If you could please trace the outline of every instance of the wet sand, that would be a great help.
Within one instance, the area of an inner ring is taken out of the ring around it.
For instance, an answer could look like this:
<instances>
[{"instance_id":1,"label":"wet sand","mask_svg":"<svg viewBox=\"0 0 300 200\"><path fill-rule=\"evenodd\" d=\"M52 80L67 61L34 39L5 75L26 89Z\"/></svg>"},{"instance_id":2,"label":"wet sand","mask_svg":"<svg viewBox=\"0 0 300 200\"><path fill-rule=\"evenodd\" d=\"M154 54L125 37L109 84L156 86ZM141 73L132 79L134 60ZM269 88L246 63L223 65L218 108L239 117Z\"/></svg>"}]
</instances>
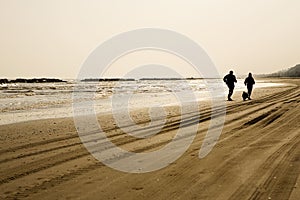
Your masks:
<instances>
[{"instance_id":1,"label":"wet sand","mask_svg":"<svg viewBox=\"0 0 300 200\"><path fill-rule=\"evenodd\" d=\"M209 102L201 104L200 109L201 116L197 134L191 146L180 158L165 168L153 172L141 174L133 174L121 172L110 168L93 158L81 143L72 118L38 120L0 126L0 199L7 199L222 199L287 199L294 200L299 199L300 189L300 79L273 79L269 81L279 82L288 84L280 87L254 89L253 100L244 102L241 98L241 92L235 92L232 102L227 102L226 119L220 139L209 155L202 159L197 157L210 120L210 114ZM162 132L149 139L138 140L124 134L116 126L110 114L99 116L100 122L105 128L106 133L111 141L123 148L136 152L143 152L152 151L162 147L172 139L180 123L179 109L175 107L167 107L167 122ZM146 110L132 112L132 118L143 126L149 123L149 117ZM193 124L199 120L184 115L183 121Z\"/></svg>"}]
</instances>

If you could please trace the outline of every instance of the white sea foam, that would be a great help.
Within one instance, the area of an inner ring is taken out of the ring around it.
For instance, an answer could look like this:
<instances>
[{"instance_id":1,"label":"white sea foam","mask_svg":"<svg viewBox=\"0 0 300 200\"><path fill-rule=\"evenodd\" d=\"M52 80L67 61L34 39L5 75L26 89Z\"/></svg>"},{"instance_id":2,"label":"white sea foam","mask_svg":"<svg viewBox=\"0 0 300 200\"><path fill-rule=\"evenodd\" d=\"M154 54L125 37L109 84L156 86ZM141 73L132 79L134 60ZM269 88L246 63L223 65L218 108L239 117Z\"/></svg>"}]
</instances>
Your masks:
<instances>
[{"instance_id":1,"label":"white sea foam","mask_svg":"<svg viewBox=\"0 0 300 200\"><path fill-rule=\"evenodd\" d=\"M69 117L73 116L72 107L72 95L75 81L69 81L66 83L30 83L8 84L0 88L0 125L38 119ZM209 94L206 87L206 82L213 85L216 79L203 80L199 79L193 80L148 80L126 81L114 81L92 82L87 82L84 86L84 93L94 92L94 110L99 113L111 111L112 107L111 103L112 95L117 94L119 95L133 93L128 104L129 108L151 107L169 105L179 104L172 92L184 92L187 85L183 82L187 81L190 88L194 93L198 101L209 99ZM278 83L270 83L261 81L257 81L256 88L261 87L265 87L278 86ZM241 91L246 89L243 84L243 80L239 79L235 91ZM91 99L86 99L83 94L79 101L88 101ZM220 94L221 97L226 94ZM219 87L216 83L215 87ZM226 87L225 83L223 86Z\"/></svg>"}]
</instances>

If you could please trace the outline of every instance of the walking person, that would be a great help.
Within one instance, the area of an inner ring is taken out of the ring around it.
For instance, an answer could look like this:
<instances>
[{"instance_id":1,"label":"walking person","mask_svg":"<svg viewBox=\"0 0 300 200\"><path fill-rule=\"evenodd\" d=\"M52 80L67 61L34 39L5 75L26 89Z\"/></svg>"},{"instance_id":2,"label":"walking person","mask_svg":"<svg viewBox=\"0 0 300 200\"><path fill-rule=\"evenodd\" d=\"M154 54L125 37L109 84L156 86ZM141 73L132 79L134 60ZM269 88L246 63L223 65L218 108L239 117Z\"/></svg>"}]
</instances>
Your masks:
<instances>
[{"instance_id":1,"label":"walking person","mask_svg":"<svg viewBox=\"0 0 300 200\"><path fill-rule=\"evenodd\" d=\"M233 75L233 71L230 71L229 74L226 75L223 79L223 80L227 85L229 89L228 97L228 101L232 101L231 96L232 96L235 85L235 84L237 81L235 75Z\"/></svg>"},{"instance_id":2,"label":"walking person","mask_svg":"<svg viewBox=\"0 0 300 200\"><path fill-rule=\"evenodd\" d=\"M245 79L244 83L247 87L248 93L248 99L251 100L251 95L253 88L254 83L255 85L255 81L252 75L252 73L249 73L247 78Z\"/></svg>"}]
</instances>

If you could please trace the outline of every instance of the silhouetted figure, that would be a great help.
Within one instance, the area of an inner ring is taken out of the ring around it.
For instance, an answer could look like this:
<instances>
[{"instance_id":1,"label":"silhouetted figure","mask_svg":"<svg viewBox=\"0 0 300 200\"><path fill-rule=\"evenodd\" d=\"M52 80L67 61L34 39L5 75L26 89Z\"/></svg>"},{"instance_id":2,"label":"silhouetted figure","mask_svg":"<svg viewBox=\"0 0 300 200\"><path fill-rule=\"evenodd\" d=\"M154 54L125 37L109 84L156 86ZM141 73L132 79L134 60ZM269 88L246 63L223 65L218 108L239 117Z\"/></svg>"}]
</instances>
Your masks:
<instances>
[{"instance_id":1,"label":"silhouetted figure","mask_svg":"<svg viewBox=\"0 0 300 200\"><path fill-rule=\"evenodd\" d=\"M228 97L228 101L232 101L231 96L232 96L235 85L234 83L238 82L237 81L235 75L233 75L233 71L230 71L229 74L226 75L223 79L223 80L227 85L229 89Z\"/></svg>"},{"instance_id":2,"label":"silhouetted figure","mask_svg":"<svg viewBox=\"0 0 300 200\"><path fill-rule=\"evenodd\" d=\"M247 87L248 93L248 99L251 100L251 95L253 88L254 83L255 85L255 81L253 77L252 78L252 73L249 73L247 78L245 79L244 83Z\"/></svg>"}]
</instances>

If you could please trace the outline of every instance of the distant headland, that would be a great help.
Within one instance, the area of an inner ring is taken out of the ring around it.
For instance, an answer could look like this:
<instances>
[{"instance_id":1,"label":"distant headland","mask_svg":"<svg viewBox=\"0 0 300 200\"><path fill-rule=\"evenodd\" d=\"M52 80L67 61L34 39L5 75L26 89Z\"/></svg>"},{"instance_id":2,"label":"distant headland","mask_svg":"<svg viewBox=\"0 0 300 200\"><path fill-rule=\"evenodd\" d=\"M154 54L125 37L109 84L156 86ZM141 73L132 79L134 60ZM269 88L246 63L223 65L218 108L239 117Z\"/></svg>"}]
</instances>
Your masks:
<instances>
[{"instance_id":1,"label":"distant headland","mask_svg":"<svg viewBox=\"0 0 300 200\"><path fill-rule=\"evenodd\" d=\"M44 83L61 82L68 82L60 79L52 78L36 78L30 79L18 78L16 79L11 79L13 80L5 79L0 79L0 84L15 83Z\"/></svg>"},{"instance_id":2,"label":"distant headland","mask_svg":"<svg viewBox=\"0 0 300 200\"><path fill-rule=\"evenodd\" d=\"M296 78L300 77L300 64L298 64L293 67L279 71L274 73L268 74L264 74L258 75L261 77L275 77L273 78L280 77L291 77Z\"/></svg>"},{"instance_id":3,"label":"distant headland","mask_svg":"<svg viewBox=\"0 0 300 200\"><path fill-rule=\"evenodd\" d=\"M191 80L204 79L202 78L192 78L194 77L186 78L152 78L148 77L150 78L141 78L137 79L131 78L89 78L81 80L83 82L94 82L111 81L128 81L145 80Z\"/></svg>"}]
</instances>

